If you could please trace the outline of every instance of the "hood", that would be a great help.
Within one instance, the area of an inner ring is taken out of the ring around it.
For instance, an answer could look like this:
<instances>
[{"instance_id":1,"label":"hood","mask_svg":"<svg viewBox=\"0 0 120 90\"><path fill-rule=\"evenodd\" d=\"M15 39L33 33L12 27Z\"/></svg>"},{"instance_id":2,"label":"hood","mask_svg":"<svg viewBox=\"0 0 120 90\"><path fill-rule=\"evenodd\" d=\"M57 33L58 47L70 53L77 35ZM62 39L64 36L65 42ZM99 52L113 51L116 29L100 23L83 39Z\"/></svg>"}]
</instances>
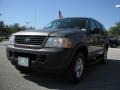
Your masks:
<instances>
[{"instance_id":1,"label":"hood","mask_svg":"<svg viewBox=\"0 0 120 90\"><path fill-rule=\"evenodd\" d=\"M34 35L39 36L37 35L46 36L65 36L73 34L77 32L83 31L79 29L40 29L38 30L30 30L22 31L12 34L15 35Z\"/></svg>"},{"instance_id":2,"label":"hood","mask_svg":"<svg viewBox=\"0 0 120 90\"><path fill-rule=\"evenodd\" d=\"M13 35L34 35L39 36L37 35L46 36L52 31L47 31L40 29L42 30L27 30L14 33Z\"/></svg>"}]
</instances>

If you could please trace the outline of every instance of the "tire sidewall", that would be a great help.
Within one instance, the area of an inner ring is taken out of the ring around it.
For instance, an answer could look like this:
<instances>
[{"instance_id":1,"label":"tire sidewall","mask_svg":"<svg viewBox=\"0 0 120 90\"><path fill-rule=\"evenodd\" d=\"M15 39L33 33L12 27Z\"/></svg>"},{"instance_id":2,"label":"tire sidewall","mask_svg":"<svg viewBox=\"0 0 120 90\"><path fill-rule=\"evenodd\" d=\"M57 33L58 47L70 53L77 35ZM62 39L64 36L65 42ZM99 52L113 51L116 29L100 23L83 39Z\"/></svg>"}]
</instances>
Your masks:
<instances>
[{"instance_id":1,"label":"tire sidewall","mask_svg":"<svg viewBox=\"0 0 120 90\"><path fill-rule=\"evenodd\" d=\"M71 68L72 75L72 78L74 82L79 82L83 77L83 76L85 69L85 59L83 54L79 52L76 56L75 54L75 56L72 63L72 68L71 66L72 70ZM75 71L76 67L76 63L79 58L81 58L81 59L83 62L83 70L79 78L77 76L77 72Z\"/></svg>"},{"instance_id":2,"label":"tire sidewall","mask_svg":"<svg viewBox=\"0 0 120 90\"><path fill-rule=\"evenodd\" d=\"M100 61L102 64L106 64L107 59L107 55L108 49L105 48L103 53L102 56L102 60Z\"/></svg>"},{"instance_id":3,"label":"tire sidewall","mask_svg":"<svg viewBox=\"0 0 120 90\"><path fill-rule=\"evenodd\" d=\"M114 43L114 44L111 45L112 48L116 48L118 45Z\"/></svg>"}]
</instances>

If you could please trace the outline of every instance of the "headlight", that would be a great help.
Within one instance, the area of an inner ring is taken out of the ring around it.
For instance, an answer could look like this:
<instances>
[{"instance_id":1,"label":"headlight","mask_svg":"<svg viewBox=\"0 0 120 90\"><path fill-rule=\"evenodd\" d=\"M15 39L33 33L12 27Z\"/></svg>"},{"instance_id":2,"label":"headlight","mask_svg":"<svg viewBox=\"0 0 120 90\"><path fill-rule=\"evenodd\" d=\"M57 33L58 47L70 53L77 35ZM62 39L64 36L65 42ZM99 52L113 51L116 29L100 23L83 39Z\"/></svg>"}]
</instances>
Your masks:
<instances>
[{"instance_id":1,"label":"headlight","mask_svg":"<svg viewBox=\"0 0 120 90\"><path fill-rule=\"evenodd\" d=\"M70 39L68 38L54 37L49 37L46 43L45 47L50 47L63 48L72 48L72 43Z\"/></svg>"},{"instance_id":2,"label":"headlight","mask_svg":"<svg viewBox=\"0 0 120 90\"><path fill-rule=\"evenodd\" d=\"M8 45L12 45L13 47L14 43L15 37L14 35L11 35L9 39Z\"/></svg>"}]
</instances>

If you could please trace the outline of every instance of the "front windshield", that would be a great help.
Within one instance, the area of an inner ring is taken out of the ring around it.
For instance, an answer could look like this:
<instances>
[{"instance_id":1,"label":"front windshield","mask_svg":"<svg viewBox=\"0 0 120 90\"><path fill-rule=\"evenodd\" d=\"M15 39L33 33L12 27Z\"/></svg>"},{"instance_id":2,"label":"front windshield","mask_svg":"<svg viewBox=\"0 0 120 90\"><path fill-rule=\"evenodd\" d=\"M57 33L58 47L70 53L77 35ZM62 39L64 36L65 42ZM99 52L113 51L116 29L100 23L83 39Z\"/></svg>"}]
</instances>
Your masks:
<instances>
[{"instance_id":1,"label":"front windshield","mask_svg":"<svg viewBox=\"0 0 120 90\"><path fill-rule=\"evenodd\" d=\"M75 29L73 28L79 29L86 28L87 24L87 20L86 19L74 18L68 18L66 19L61 19L55 20L50 23L46 26L43 28L48 29L66 29L70 28Z\"/></svg>"}]
</instances>

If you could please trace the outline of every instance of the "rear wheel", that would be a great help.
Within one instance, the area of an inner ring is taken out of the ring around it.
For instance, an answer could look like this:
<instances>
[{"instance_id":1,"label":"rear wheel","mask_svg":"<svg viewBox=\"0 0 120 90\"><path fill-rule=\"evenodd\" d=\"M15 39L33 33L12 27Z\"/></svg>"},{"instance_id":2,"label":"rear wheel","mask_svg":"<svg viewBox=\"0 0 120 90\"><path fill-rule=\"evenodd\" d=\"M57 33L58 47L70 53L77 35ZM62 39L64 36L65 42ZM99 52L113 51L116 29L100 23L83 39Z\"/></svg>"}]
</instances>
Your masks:
<instances>
[{"instance_id":1,"label":"rear wheel","mask_svg":"<svg viewBox=\"0 0 120 90\"><path fill-rule=\"evenodd\" d=\"M78 82L82 79L85 67L85 63L84 56L82 53L78 53L74 58L74 59L71 65L69 72L70 79L74 82Z\"/></svg>"},{"instance_id":2,"label":"rear wheel","mask_svg":"<svg viewBox=\"0 0 120 90\"><path fill-rule=\"evenodd\" d=\"M117 43L113 43L112 45L111 43L111 48L115 48L119 46L118 45Z\"/></svg>"},{"instance_id":3,"label":"rear wheel","mask_svg":"<svg viewBox=\"0 0 120 90\"><path fill-rule=\"evenodd\" d=\"M109 50L105 49L103 55L102 53L102 58L101 63L104 64L106 63L107 59L107 51Z\"/></svg>"}]
</instances>

